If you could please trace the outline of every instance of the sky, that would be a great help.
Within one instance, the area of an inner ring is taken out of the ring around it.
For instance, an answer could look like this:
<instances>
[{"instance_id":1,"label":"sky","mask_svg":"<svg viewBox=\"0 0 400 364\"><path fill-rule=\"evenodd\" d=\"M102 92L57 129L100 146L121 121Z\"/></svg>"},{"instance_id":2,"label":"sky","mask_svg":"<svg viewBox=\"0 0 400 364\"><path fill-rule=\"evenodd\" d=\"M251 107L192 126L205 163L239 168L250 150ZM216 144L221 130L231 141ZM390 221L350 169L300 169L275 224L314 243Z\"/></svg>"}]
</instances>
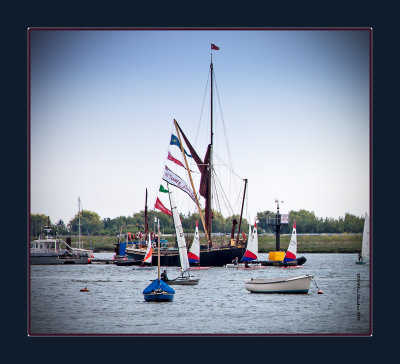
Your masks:
<instances>
[{"instance_id":1,"label":"sky","mask_svg":"<svg viewBox=\"0 0 400 364\"><path fill-rule=\"evenodd\" d=\"M40 29L30 28L29 33L29 111L28 124L30 133L29 174L30 213L48 215L53 223L63 220L67 224L78 212L78 197L82 208L98 213L101 219L132 215L144 209L146 187L148 191L148 205L151 210L158 196L168 208L164 194L158 192L165 165L187 181L187 171L166 159L168 151L184 163L178 148L169 144L175 118L203 159L210 136L210 60L211 54L215 74L214 107L214 163L217 172L229 162L235 176L221 177L221 182L228 191L233 213L239 213L245 177L248 181L244 215L253 219L257 212L276 211L276 199L280 202L280 213L303 209L314 212L317 217L338 219L348 213L361 217L370 210L370 29L292 30L267 29L261 30L146 30L128 29L110 30ZM186 194L175 191L182 213L195 212L196 206ZM197 193L199 176L195 164L191 162ZM212 42L220 49L210 51ZM228 217L230 209L221 213Z\"/></svg>"}]
</instances>

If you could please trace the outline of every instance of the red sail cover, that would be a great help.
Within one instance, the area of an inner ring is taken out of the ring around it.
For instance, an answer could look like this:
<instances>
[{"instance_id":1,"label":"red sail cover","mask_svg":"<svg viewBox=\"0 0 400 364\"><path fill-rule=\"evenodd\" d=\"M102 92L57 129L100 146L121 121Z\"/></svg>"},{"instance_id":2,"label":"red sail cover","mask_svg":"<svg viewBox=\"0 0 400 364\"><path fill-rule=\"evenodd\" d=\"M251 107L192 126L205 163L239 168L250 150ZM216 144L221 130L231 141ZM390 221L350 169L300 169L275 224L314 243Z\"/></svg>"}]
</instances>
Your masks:
<instances>
[{"instance_id":1,"label":"red sail cover","mask_svg":"<svg viewBox=\"0 0 400 364\"><path fill-rule=\"evenodd\" d=\"M165 207L159 199L158 196L155 204L155 208L156 208L160 210L166 214L172 216L172 212Z\"/></svg>"}]
</instances>

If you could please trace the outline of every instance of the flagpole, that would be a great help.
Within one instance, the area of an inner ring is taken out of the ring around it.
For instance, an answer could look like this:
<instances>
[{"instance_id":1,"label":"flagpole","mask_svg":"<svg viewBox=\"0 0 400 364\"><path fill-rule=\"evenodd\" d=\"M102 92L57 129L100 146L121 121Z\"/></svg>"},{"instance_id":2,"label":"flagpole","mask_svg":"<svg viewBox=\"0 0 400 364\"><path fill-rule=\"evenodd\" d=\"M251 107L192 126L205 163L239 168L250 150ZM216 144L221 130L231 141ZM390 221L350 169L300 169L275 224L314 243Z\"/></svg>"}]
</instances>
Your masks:
<instances>
[{"instance_id":1,"label":"flagpole","mask_svg":"<svg viewBox=\"0 0 400 364\"><path fill-rule=\"evenodd\" d=\"M194 185L191 175L186 156L184 152L184 150L180 135L177 124L177 122L174 118L174 123L177 133L181 148L181 149L184 159L188 173L191 184L194 194L201 219L205 231L207 242L209 243L210 241L207 229L206 228L205 222L197 196L197 194Z\"/></svg>"}]
</instances>

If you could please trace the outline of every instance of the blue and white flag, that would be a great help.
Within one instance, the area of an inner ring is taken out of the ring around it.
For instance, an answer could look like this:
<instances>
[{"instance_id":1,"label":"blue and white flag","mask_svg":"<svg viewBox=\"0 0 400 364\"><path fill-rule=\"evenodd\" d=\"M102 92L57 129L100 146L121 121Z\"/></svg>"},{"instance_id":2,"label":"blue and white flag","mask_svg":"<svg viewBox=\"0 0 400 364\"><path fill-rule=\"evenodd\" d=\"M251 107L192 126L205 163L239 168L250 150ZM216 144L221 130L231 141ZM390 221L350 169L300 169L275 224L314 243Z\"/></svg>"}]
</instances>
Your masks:
<instances>
[{"instance_id":1,"label":"blue and white flag","mask_svg":"<svg viewBox=\"0 0 400 364\"><path fill-rule=\"evenodd\" d=\"M178 138L173 134L171 134L171 138L170 145L174 145L178 146L181 151L182 149L182 148ZM187 153L185 149L184 151L185 153L188 157L192 158L192 156Z\"/></svg>"}]
</instances>

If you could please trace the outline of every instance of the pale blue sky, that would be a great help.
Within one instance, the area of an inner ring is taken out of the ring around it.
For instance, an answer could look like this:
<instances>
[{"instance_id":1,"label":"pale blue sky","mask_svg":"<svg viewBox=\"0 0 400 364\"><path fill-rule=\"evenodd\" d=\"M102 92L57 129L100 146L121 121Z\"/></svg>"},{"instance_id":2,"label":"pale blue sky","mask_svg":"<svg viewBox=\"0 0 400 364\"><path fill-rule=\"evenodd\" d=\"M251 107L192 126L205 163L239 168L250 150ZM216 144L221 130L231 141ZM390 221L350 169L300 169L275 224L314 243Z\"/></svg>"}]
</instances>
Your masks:
<instances>
[{"instance_id":1,"label":"pale blue sky","mask_svg":"<svg viewBox=\"0 0 400 364\"><path fill-rule=\"evenodd\" d=\"M225 144L218 105L220 101L234 169L238 176L249 179L246 215L254 216L258 212L275 209L274 198L284 200L280 211L305 209L313 212L319 217L342 217L348 212L360 216L369 211L370 150L369 79L369 30L182 30L176 31L158 30L31 30L30 35L30 69L31 73L30 108L31 213L48 214L54 223L61 219L66 223L77 213L79 196L83 208L97 212L101 218L131 215L143 209L145 188L149 189L149 208L153 207L165 162L174 117L188 136L193 141L198 127L209 71L211 42L221 48L212 52L219 99L215 99L216 144ZM198 152L203 158L209 135L204 130L198 140ZM209 102L206 98L202 126L208 127Z\"/></svg>"}]
</instances>

